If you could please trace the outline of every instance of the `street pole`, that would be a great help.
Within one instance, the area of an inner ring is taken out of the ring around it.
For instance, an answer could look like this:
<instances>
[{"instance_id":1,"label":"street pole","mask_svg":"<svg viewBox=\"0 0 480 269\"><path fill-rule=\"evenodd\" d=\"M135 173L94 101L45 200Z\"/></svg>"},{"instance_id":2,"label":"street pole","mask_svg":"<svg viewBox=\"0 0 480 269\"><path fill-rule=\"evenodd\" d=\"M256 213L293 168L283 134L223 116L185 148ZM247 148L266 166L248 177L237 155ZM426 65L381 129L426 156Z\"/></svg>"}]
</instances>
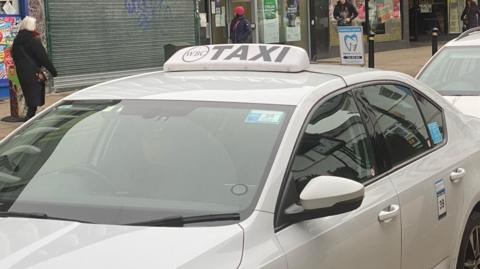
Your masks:
<instances>
[{"instance_id":1,"label":"street pole","mask_svg":"<svg viewBox=\"0 0 480 269\"><path fill-rule=\"evenodd\" d=\"M368 66L370 68L374 68L375 66L374 54L375 48L374 50L375 38L375 34L372 30L368 35L368 51L369 49Z\"/></svg>"},{"instance_id":2,"label":"street pole","mask_svg":"<svg viewBox=\"0 0 480 269\"><path fill-rule=\"evenodd\" d=\"M438 33L439 29L436 27L435 26L432 30L432 56L437 52L438 48Z\"/></svg>"},{"instance_id":3,"label":"street pole","mask_svg":"<svg viewBox=\"0 0 480 269\"><path fill-rule=\"evenodd\" d=\"M365 22L366 32L368 40L368 67L370 68L374 68L374 34L372 30L371 32L369 20L369 0L364 0L365 2Z\"/></svg>"}]
</instances>

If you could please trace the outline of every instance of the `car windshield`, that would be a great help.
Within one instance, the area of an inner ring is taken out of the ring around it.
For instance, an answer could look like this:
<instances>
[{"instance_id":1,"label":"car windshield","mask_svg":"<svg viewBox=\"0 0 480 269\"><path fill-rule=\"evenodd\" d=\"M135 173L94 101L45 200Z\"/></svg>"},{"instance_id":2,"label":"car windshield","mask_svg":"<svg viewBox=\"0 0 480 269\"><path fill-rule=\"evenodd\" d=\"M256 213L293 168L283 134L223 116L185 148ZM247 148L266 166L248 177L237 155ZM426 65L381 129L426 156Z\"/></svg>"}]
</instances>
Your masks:
<instances>
[{"instance_id":1,"label":"car windshield","mask_svg":"<svg viewBox=\"0 0 480 269\"><path fill-rule=\"evenodd\" d=\"M443 95L480 95L480 47L448 47L441 51L426 67L418 77L419 79L438 91Z\"/></svg>"},{"instance_id":2,"label":"car windshield","mask_svg":"<svg viewBox=\"0 0 480 269\"><path fill-rule=\"evenodd\" d=\"M214 214L239 213L242 219L251 213L264 183L293 108L292 106L214 102L131 100L109 101L65 101L47 112L0 144L0 211L41 213L49 216L95 223L120 224L133 223L174 216L184 217Z\"/></svg>"}]
</instances>

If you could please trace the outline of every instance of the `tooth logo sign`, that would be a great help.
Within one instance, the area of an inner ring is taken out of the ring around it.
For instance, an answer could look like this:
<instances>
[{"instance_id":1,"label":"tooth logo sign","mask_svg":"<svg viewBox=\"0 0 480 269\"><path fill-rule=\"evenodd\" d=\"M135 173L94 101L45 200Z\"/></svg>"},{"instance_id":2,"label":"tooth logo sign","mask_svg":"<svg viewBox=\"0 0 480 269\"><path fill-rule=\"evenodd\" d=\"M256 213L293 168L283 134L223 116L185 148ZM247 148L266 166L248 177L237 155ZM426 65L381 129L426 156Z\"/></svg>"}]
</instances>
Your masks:
<instances>
[{"instance_id":1,"label":"tooth logo sign","mask_svg":"<svg viewBox=\"0 0 480 269\"><path fill-rule=\"evenodd\" d=\"M356 51L357 49L358 43L358 39L357 35L353 34L354 35L345 35L344 38L344 42L348 51Z\"/></svg>"}]
</instances>

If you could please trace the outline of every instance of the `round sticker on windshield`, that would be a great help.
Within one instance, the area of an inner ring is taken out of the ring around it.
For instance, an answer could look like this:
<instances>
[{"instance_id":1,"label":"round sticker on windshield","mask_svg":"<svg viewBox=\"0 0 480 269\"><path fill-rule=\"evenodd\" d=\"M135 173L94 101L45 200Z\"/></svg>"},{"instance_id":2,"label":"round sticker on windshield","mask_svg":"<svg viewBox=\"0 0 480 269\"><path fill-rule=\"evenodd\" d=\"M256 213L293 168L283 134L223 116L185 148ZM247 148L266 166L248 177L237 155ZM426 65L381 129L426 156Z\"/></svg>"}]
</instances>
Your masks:
<instances>
[{"instance_id":1,"label":"round sticker on windshield","mask_svg":"<svg viewBox=\"0 0 480 269\"><path fill-rule=\"evenodd\" d=\"M241 196L242 195L246 194L248 191L248 187L246 185L242 184L236 184L238 185L234 185L231 189L231 192L235 195Z\"/></svg>"},{"instance_id":2,"label":"round sticker on windshield","mask_svg":"<svg viewBox=\"0 0 480 269\"><path fill-rule=\"evenodd\" d=\"M208 46L196 46L198 47L194 47L186 51L182 58L184 62L194 62L199 60L203 58L209 53L210 49Z\"/></svg>"}]
</instances>

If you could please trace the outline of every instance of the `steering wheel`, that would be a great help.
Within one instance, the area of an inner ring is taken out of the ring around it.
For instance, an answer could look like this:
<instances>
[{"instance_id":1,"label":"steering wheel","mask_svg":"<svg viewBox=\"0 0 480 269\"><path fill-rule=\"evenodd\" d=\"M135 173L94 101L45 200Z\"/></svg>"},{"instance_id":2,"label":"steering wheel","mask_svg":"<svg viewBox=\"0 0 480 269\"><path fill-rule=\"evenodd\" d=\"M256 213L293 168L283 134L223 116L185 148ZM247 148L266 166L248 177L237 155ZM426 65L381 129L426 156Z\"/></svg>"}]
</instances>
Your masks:
<instances>
[{"instance_id":1,"label":"steering wheel","mask_svg":"<svg viewBox=\"0 0 480 269\"><path fill-rule=\"evenodd\" d=\"M105 175L96 169L92 166L87 164L80 165L69 167L62 170L61 173L73 174L88 184L84 184L88 189L92 189L95 193L99 192L100 193L112 193L116 192L116 189L109 178Z\"/></svg>"}]
</instances>

